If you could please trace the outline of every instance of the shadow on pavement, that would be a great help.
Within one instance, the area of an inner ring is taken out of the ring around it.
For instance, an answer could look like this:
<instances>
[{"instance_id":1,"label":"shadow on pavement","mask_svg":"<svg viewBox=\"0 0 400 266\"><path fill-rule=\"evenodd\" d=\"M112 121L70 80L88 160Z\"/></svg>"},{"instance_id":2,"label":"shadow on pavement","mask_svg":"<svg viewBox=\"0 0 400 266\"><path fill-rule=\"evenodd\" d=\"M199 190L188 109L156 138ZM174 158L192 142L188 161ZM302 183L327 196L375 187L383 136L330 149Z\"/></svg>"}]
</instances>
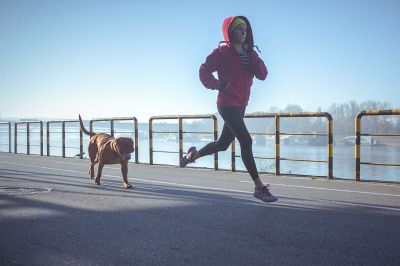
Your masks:
<instances>
[{"instance_id":1,"label":"shadow on pavement","mask_svg":"<svg viewBox=\"0 0 400 266\"><path fill-rule=\"evenodd\" d=\"M301 206L295 199L284 199L275 204L263 204L252 200L250 194L238 193L227 193L202 189L179 188L167 185L153 185L137 183L134 190L125 190L119 187L114 187L114 183L120 185L119 181L107 180L107 186L85 188L82 192L75 191L79 185L62 183L60 188L46 194L18 196L0 196L0 265L7 265L191 265L376 265L398 265L400 261L398 245L400 237L399 212L377 212L373 210L348 206L310 205Z\"/></svg>"}]
</instances>

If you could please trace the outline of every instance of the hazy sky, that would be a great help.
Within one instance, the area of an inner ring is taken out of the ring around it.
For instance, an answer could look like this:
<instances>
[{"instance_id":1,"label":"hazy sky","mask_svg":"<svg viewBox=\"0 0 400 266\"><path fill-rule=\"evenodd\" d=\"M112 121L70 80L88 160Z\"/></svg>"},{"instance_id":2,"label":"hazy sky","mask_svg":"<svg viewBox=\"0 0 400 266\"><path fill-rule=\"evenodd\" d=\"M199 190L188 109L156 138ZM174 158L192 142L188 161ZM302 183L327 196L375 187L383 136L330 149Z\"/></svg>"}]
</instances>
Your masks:
<instances>
[{"instance_id":1,"label":"hazy sky","mask_svg":"<svg viewBox=\"0 0 400 266\"><path fill-rule=\"evenodd\" d=\"M216 92L204 88L198 78L199 66L223 38L221 28L224 18L233 15L245 15L252 24L255 41L261 51L260 55L270 71L266 81L255 81L247 112L266 111L272 106L283 108L289 104L297 104L309 111L315 111L319 107L326 108L333 103L373 100L390 102L394 108L400 108L400 0L325 0L195 1L185 0L146 1L24 0L0 0L0 116L27 118L43 117L58 118L76 118L79 112L86 119L98 117L123 116L136 116L141 122L153 115L216 113Z\"/></svg>"}]
</instances>

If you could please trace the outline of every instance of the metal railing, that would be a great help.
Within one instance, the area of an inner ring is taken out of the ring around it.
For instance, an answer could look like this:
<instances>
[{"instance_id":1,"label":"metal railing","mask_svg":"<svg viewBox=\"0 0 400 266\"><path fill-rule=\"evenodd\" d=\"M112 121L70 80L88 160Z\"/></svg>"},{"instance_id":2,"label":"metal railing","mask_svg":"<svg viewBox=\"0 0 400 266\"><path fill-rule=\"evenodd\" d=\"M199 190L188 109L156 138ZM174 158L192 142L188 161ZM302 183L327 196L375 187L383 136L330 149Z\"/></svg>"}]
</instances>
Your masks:
<instances>
[{"instance_id":1,"label":"metal railing","mask_svg":"<svg viewBox=\"0 0 400 266\"><path fill-rule=\"evenodd\" d=\"M60 120L58 121L48 121L46 125L47 139L47 156L50 156L50 146L51 148L50 141L50 133L61 133L62 135L62 146L52 146L55 147L62 148L62 157L65 158L66 156L66 148L77 148L75 147L66 147L66 124L73 123L79 123L79 120ZM67 132L70 133L79 133L80 135L80 144L79 151L80 151L79 155L80 159L83 159L83 134L81 130L74 132ZM53 124L58 124L61 123L61 132L52 132L49 127Z\"/></svg>"},{"instance_id":2,"label":"metal railing","mask_svg":"<svg viewBox=\"0 0 400 266\"><path fill-rule=\"evenodd\" d=\"M395 110L365 110L358 113L355 120L355 133L356 137L355 148L355 158L356 162L355 169L355 180L360 182L361 168L361 164L367 165L384 166L400 166L400 164L376 162L360 162L361 150L361 136L365 136L394 137L400 137L400 134L361 134L361 118L365 116L370 116L393 115L400 115L400 108Z\"/></svg>"},{"instance_id":3,"label":"metal railing","mask_svg":"<svg viewBox=\"0 0 400 266\"><path fill-rule=\"evenodd\" d=\"M328 171L327 176L329 179L333 178L333 147L332 149L333 141L332 130L333 124L331 114L324 112L307 112L303 113L270 113L264 114L246 115L245 118L274 118L275 124L275 133L252 133L250 134L268 135L275 137L275 157L254 157L257 159L264 159L275 160L275 175L281 175L280 166L281 160L304 162L328 163ZM180 115L176 116L155 116L150 118L149 123L149 147L150 165L154 164L153 153L158 152L179 153L179 161L183 156L183 134L213 134L214 141L217 141L218 135L218 125L216 116L212 115ZM282 158L280 155L280 137L285 135L310 136L327 136L328 140L327 152L328 156L328 160L313 160L294 158ZM14 152L18 154L18 145L26 146L26 154L31 154L31 146L40 146L40 155L43 156L43 121L23 121L14 123ZM400 163L364 162L360 161L361 150L360 145L362 136L396 137L400 137L400 134L361 134L361 120L363 116L400 115L400 109L396 110L368 110L358 113L355 122L355 133L356 137L355 146L355 180L360 182L360 172L361 164L367 165L386 166L400 166ZM280 132L280 119L283 118L300 117L325 117L327 120L327 133L296 133ZM179 152L153 150L153 134L179 133ZM186 119L213 119L214 128L214 132L192 132L183 130L183 121ZM93 130L93 123L100 121L105 122L109 121L110 125L111 135L114 136L114 121L130 120L134 121L135 139L135 151L136 163L138 163L138 123L136 117L122 118L103 118L90 120L90 130ZM171 132L163 131L161 132L153 131L153 120L170 120L176 118L179 122L179 130ZM50 156L50 125L54 123L62 123L62 139L63 157L65 157L65 149L70 147L65 147L65 127L66 123L78 123L78 120L68 120L64 121L47 121L47 155ZM31 145L32 124L40 124L40 145ZM0 122L0 126L7 126L9 130L0 133L8 133L9 147L9 151L11 154L12 140L12 131L11 122ZM18 131L21 125L26 125L26 144L19 144L18 139L19 133L25 133L25 131ZM232 151L231 155L232 167L232 171L236 171L236 161L235 146L235 142L232 142ZM80 130L80 158L83 158L83 135ZM214 169L218 171L218 152L214 156Z\"/></svg>"},{"instance_id":4,"label":"metal railing","mask_svg":"<svg viewBox=\"0 0 400 266\"><path fill-rule=\"evenodd\" d=\"M27 150L26 151L29 156L30 152L30 146L40 146L40 155L43 156L43 122L41 121L26 121L22 122L16 122L14 125L14 152L17 153L18 153L18 125L26 124L26 128L27 128L26 132L27 134L26 138L27 142L25 146L26 146ZM40 145L31 145L30 142L30 125L32 124L40 124Z\"/></svg>"},{"instance_id":5,"label":"metal railing","mask_svg":"<svg viewBox=\"0 0 400 266\"><path fill-rule=\"evenodd\" d=\"M0 133L8 133L8 141L9 153L11 153L12 152L11 145L12 147L11 142L11 122L0 122L0 126L5 126L3 125L7 126L8 130L9 131L0 131ZM8 144L0 144L0 145L5 146Z\"/></svg>"},{"instance_id":6,"label":"metal railing","mask_svg":"<svg viewBox=\"0 0 400 266\"><path fill-rule=\"evenodd\" d=\"M245 118L274 118L275 122L275 133L256 133L260 135L271 136L275 136L275 157L253 157L256 159L266 159L275 160L275 175L281 175L280 168L280 161L282 160L304 162L328 163L328 169L327 178L332 179L333 177L333 132L332 130L333 126L332 117L329 113L325 112L306 112L296 113L271 113L263 114L245 115ZM329 158L326 160L316 160L293 158L282 158L280 155L280 136L290 136L288 135L305 136L327 136L328 138L327 157ZM325 117L327 120L327 133L284 133L280 132L280 117L290 118L301 117ZM232 153L231 157L232 165L232 171L236 171L235 160L236 157L241 157L235 155L235 141L233 141L231 147L232 145Z\"/></svg>"},{"instance_id":7,"label":"metal railing","mask_svg":"<svg viewBox=\"0 0 400 266\"><path fill-rule=\"evenodd\" d=\"M153 154L154 152L167 153L179 153L179 161L183 158L183 134L189 133L192 134L213 134L214 141L217 141L218 135L218 128L217 119L215 115L182 115L178 116L154 116L149 119L149 153L150 165L154 165ZM155 150L153 148L153 134L165 134L168 133L179 133L179 152L173 152L169 151ZM213 119L213 132L205 132L187 131L183 131L183 120L187 119ZM178 118L178 123L179 127L178 131L170 131L172 132L164 131L153 131L153 120L173 120ZM218 171L218 153L214 153L214 169Z\"/></svg>"},{"instance_id":8,"label":"metal railing","mask_svg":"<svg viewBox=\"0 0 400 266\"><path fill-rule=\"evenodd\" d=\"M117 117L113 118L99 118L90 120L90 131L93 131L93 123L96 122L110 122L110 134L113 138L115 133L133 133L124 131L115 132L115 127L114 122L117 121L117 122L124 121L133 121L134 123L134 135L135 155L135 163L139 163L139 158L138 129L138 121L136 117Z\"/></svg>"}]
</instances>

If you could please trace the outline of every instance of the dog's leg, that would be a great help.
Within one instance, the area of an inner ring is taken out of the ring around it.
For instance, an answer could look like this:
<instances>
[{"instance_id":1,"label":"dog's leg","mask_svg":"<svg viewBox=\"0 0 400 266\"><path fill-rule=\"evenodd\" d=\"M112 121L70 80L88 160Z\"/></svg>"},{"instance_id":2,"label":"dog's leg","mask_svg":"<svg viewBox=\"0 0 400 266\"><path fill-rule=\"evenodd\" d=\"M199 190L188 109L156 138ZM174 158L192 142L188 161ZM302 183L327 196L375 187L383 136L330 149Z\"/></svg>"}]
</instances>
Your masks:
<instances>
[{"instance_id":1,"label":"dog's leg","mask_svg":"<svg viewBox=\"0 0 400 266\"><path fill-rule=\"evenodd\" d=\"M91 179L95 179L94 178L95 173L94 168L97 163L97 161L93 161L93 163L91 159L90 161L89 174Z\"/></svg>"},{"instance_id":2,"label":"dog's leg","mask_svg":"<svg viewBox=\"0 0 400 266\"><path fill-rule=\"evenodd\" d=\"M104 165L100 160L98 168L98 172L95 180L95 184L100 185L100 179L102 174L102 170L104 166Z\"/></svg>"},{"instance_id":3,"label":"dog's leg","mask_svg":"<svg viewBox=\"0 0 400 266\"><path fill-rule=\"evenodd\" d=\"M90 143L88 149L89 156L90 162L89 175L91 179L93 179L95 174L94 169L94 167L98 161L98 149L96 144L92 143Z\"/></svg>"},{"instance_id":4,"label":"dog's leg","mask_svg":"<svg viewBox=\"0 0 400 266\"><path fill-rule=\"evenodd\" d=\"M123 185L126 189L127 188L131 189L132 187L128 182L128 176L127 178L128 172L128 161L122 161L121 164L121 170L123 178Z\"/></svg>"}]
</instances>

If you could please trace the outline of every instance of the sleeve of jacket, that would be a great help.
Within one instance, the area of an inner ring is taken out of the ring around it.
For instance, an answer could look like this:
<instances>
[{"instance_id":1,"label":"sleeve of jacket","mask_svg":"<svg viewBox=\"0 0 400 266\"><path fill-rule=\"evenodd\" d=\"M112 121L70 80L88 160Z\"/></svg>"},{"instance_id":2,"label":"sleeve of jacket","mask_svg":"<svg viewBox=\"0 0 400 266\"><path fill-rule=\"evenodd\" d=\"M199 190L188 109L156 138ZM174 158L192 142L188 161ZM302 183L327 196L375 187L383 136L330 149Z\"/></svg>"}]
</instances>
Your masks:
<instances>
[{"instance_id":1,"label":"sleeve of jacket","mask_svg":"<svg viewBox=\"0 0 400 266\"><path fill-rule=\"evenodd\" d=\"M207 56L206 61L202 64L201 65L199 71L199 76L202 83L206 88L210 89L215 90L219 89L219 80L218 80L214 77L212 73L216 71L217 71L218 59L218 49L215 49L211 54Z\"/></svg>"},{"instance_id":2,"label":"sleeve of jacket","mask_svg":"<svg viewBox=\"0 0 400 266\"><path fill-rule=\"evenodd\" d=\"M258 56L257 52L253 51L252 50L251 57L252 67L255 75L257 79L261 80L265 80L268 74L268 71L264 63L260 57Z\"/></svg>"}]
</instances>

